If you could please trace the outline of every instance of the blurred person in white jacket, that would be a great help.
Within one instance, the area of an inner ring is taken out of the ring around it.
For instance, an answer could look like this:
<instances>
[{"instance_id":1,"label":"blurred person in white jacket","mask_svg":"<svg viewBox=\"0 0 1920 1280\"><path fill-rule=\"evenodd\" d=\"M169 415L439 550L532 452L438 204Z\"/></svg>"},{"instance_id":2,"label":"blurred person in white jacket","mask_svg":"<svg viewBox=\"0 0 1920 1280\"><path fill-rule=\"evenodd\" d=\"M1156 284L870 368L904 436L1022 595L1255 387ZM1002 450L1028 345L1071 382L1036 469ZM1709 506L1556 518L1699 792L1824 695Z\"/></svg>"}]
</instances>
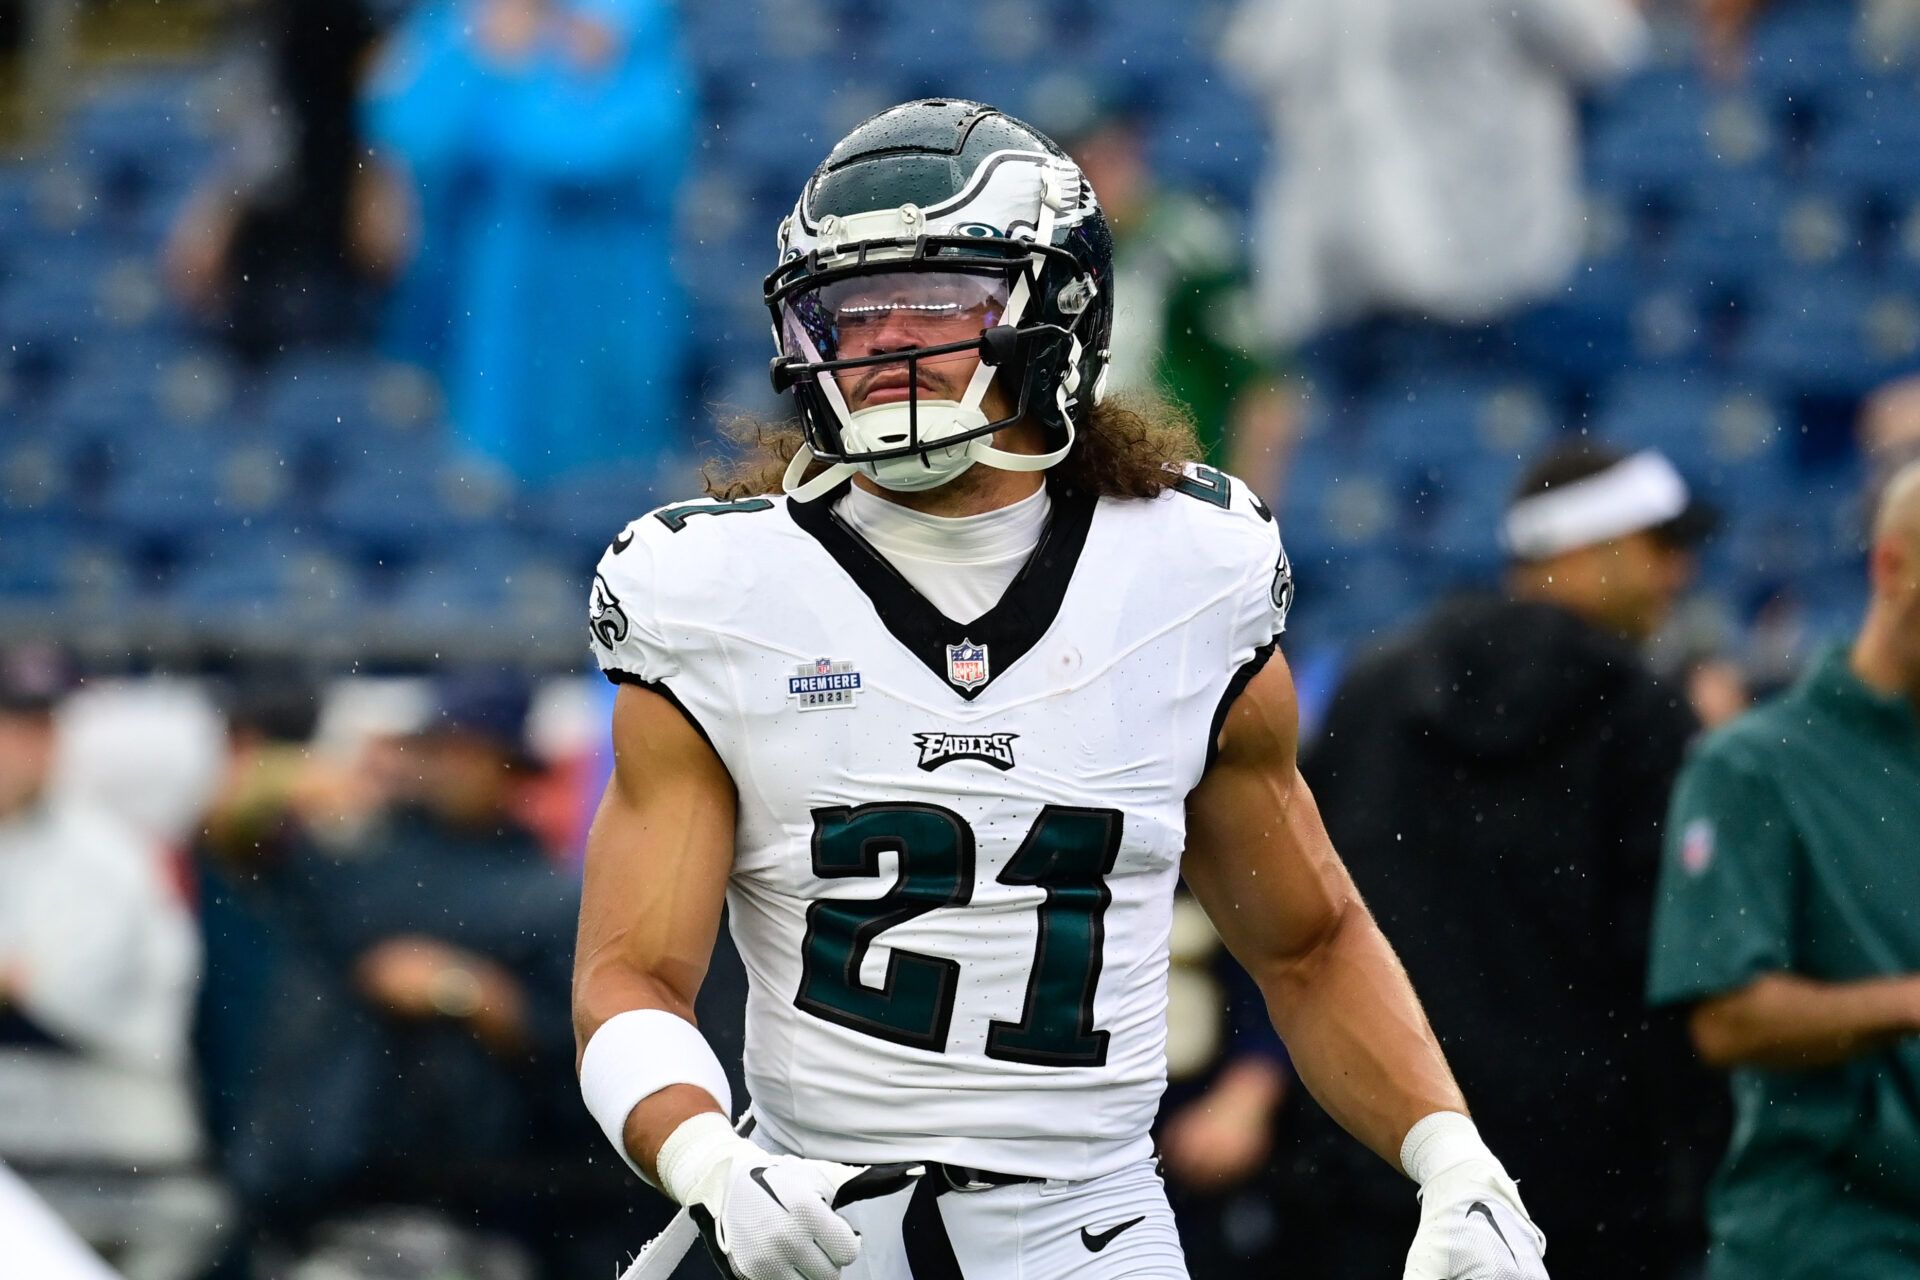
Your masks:
<instances>
[{"instance_id":1,"label":"blurred person in white jacket","mask_svg":"<svg viewBox=\"0 0 1920 1280\"><path fill-rule=\"evenodd\" d=\"M57 754L55 708L67 684L57 654L26 646L0 653L0 1155L90 1243L112 1255L133 1280L187 1280L211 1261L223 1198L201 1171L203 1137L191 1092L188 1040L201 953L195 923L158 847L123 823L51 783Z\"/></svg>"},{"instance_id":2,"label":"blurred person in white jacket","mask_svg":"<svg viewBox=\"0 0 1920 1280\"><path fill-rule=\"evenodd\" d=\"M10 1263L20 1267L19 1274L39 1280L117 1280L117 1275L72 1232L19 1178L0 1162L0 1239L7 1242Z\"/></svg>"},{"instance_id":3,"label":"blurred person in white jacket","mask_svg":"<svg viewBox=\"0 0 1920 1280\"><path fill-rule=\"evenodd\" d=\"M1268 104L1278 161L1261 197L1254 254L1261 311L1273 341L1287 345L1350 322L1386 313L1467 325L1495 320L1552 291L1569 273L1580 251L1582 222L1575 95L1582 86L1615 76L1635 64L1648 40L1646 25L1630 0L1246 0L1231 22L1224 58Z\"/></svg>"}]
</instances>

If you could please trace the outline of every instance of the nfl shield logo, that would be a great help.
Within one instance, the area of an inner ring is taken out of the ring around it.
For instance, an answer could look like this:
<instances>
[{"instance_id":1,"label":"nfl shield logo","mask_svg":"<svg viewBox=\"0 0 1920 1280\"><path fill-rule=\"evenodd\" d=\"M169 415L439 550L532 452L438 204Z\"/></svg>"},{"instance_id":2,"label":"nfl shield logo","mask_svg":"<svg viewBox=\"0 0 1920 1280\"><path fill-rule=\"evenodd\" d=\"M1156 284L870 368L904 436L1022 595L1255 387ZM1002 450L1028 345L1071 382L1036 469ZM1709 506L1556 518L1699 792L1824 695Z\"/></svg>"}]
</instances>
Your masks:
<instances>
[{"instance_id":1,"label":"nfl shield logo","mask_svg":"<svg viewBox=\"0 0 1920 1280\"><path fill-rule=\"evenodd\" d=\"M949 681L963 689L973 689L984 685L989 678L988 652L986 646L976 645L969 640L964 640L959 644L946 646Z\"/></svg>"},{"instance_id":2,"label":"nfl shield logo","mask_svg":"<svg viewBox=\"0 0 1920 1280\"><path fill-rule=\"evenodd\" d=\"M826 675L831 672L833 664L831 659L825 657L816 659L815 666L815 674L820 675Z\"/></svg>"}]
</instances>

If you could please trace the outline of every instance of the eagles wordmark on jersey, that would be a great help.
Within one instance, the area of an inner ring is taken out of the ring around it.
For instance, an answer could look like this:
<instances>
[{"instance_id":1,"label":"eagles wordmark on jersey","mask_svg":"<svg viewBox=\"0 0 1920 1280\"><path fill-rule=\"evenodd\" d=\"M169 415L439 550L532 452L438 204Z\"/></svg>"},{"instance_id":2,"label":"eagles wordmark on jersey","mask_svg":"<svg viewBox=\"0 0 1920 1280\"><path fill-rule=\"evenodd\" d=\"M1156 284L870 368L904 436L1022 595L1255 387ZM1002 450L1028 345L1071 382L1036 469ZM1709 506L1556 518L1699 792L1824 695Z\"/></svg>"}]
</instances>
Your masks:
<instances>
[{"instance_id":1,"label":"eagles wordmark on jersey","mask_svg":"<svg viewBox=\"0 0 1920 1280\"><path fill-rule=\"evenodd\" d=\"M1291 576L1272 513L1237 480L1196 465L1154 500L1092 499L1059 490L1039 547L998 606L963 625L939 615L843 524L833 502L694 502L663 508L632 523L601 560L590 604L593 651L610 679L641 683L675 702L716 751L739 791L736 853L728 895L731 926L750 979L745 1070L760 1121L781 1147L848 1163L916 1157L1062 1179L1099 1177L1145 1155L1164 1076L1168 938L1189 794L1205 770L1226 707L1271 654L1292 596Z\"/></svg>"}]
</instances>

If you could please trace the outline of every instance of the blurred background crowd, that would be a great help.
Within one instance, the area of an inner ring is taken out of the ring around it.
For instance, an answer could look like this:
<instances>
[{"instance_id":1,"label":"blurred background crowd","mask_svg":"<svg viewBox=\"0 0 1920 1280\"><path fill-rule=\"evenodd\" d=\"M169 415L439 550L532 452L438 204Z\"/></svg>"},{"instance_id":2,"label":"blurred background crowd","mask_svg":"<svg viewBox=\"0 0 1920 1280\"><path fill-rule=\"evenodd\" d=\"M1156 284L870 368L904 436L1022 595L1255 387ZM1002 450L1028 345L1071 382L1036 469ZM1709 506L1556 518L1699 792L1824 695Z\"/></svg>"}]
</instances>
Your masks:
<instances>
[{"instance_id":1,"label":"blurred background crowd","mask_svg":"<svg viewBox=\"0 0 1920 1280\"><path fill-rule=\"evenodd\" d=\"M1247 479L1279 512L1300 592L1287 637L1329 825L1432 1009L1469 1092L1549 1231L1555 1275L1693 1275L1704 1241L1702 1189L1726 1142L1723 1087L1642 993L1665 800L1688 739L1786 685L1862 614L1866 523L1876 485L1920 452L1920 4L1910 0L993 0L970 6L829 0L0 0L0 1159L131 1280L524 1280L604 1272L664 1219L599 1141L573 1089L567 989L580 840L604 779L607 693L585 677L584 587L604 541L640 511L698 490L698 462L731 414L774 414L761 287L776 224L831 141L873 110L926 93L990 100L1054 134L1085 166L1118 234L1115 383L1157 388L1192 407L1212 461ZM1412 1229L1411 1197L1330 1134L1203 917L1176 921L1172 1075L1160 1136L1196 1274L1398 1274L1383 1248ZM1697 497L1687 529L1646 529L1629 560L1517 563L1499 535L1513 495L1581 482L1650 449L1671 460ZM1591 835L1472 883L1488 916L1443 919L1429 903L1476 897L1404 874L1405 842L1524 849L1555 832ZM741 982L725 962L709 980L707 1033L730 1061ZM1582 1192L1612 1207L1575 1226L1541 1203ZM1551 1140L1573 1132L1592 1158L1558 1165ZM1643 746L1627 761L1591 751L1615 733Z\"/></svg>"}]
</instances>

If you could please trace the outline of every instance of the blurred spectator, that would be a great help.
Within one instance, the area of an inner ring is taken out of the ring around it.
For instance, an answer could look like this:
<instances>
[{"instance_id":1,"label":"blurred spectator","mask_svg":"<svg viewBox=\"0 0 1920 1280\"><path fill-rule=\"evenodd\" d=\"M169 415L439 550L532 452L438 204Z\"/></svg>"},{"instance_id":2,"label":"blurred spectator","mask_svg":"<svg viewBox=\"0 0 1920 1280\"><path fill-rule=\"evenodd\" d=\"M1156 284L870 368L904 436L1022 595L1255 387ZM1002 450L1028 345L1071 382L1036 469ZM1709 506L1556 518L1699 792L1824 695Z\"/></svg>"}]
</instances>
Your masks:
<instances>
[{"instance_id":1,"label":"blurred spectator","mask_svg":"<svg viewBox=\"0 0 1920 1280\"><path fill-rule=\"evenodd\" d=\"M240 683L226 698L231 743L226 770L207 811L192 863L205 958L194 1040L208 1134L223 1160L230 1154L253 1090L261 1086L257 1070L272 992L280 976L288 942L275 915L276 894L284 893L284 878L309 827L310 797L326 794L309 779L323 768L306 751L316 714L312 688L286 671Z\"/></svg>"},{"instance_id":2,"label":"blurred spectator","mask_svg":"<svg viewBox=\"0 0 1920 1280\"><path fill-rule=\"evenodd\" d=\"M180 679L149 678L140 680L91 681L64 701L59 711L59 745L53 787L80 806L113 817L172 856L183 851L197 835L227 766L228 732L221 712L204 688Z\"/></svg>"},{"instance_id":3,"label":"blurred spectator","mask_svg":"<svg viewBox=\"0 0 1920 1280\"><path fill-rule=\"evenodd\" d=\"M1650 995L1656 1002L1689 1006L1693 1039L1708 1062L1731 1070L1737 1124L1711 1195L1711 1279L1911 1276L1920 1253L1920 913L1920 668L1920 460L1897 474L1881 504L1870 557L1871 602L1853 645L1828 650L1793 689L1704 740L1688 760L1673 799L1652 953Z\"/></svg>"},{"instance_id":4,"label":"blurred spectator","mask_svg":"<svg viewBox=\"0 0 1920 1280\"><path fill-rule=\"evenodd\" d=\"M581 1118L573 1083L568 976L578 888L552 865L513 811L528 762L522 744L528 691L504 673L466 673L442 681L433 714L406 754L415 774L408 798L342 848L300 852L281 876L279 911L289 944L256 1071L275 1087L248 1091L230 1157L234 1177L259 1222L298 1249L327 1250L359 1234L459 1234L477 1225L516 1238L556 1277L583 1263L575 1253L605 1222L619 1230L620 1172L588 1165L594 1133ZM602 1239L593 1253L596 1267L621 1243ZM438 1216L382 1218L395 1207Z\"/></svg>"},{"instance_id":5,"label":"blurred spectator","mask_svg":"<svg viewBox=\"0 0 1920 1280\"><path fill-rule=\"evenodd\" d=\"M377 0L267 0L247 19L235 78L240 104L232 114L243 122L230 162L206 178L173 227L163 253L168 282L185 306L209 322L241 356L258 362L301 343L363 339L370 335L369 280L390 265L390 209L352 205L378 192L354 182L364 154L355 119L355 85L376 34Z\"/></svg>"},{"instance_id":6,"label":"blurred spectator","mask_svg":"<svg viewBox=\"0 0 1920 1280\"><path fill-rule=\"evenodd\" d=\"M1703 53L1710 68L1730 74L1739 64L1744 47L1746 34L1755 17L1767 4L1767 0L1699 0L1698 9Z\"/></svg>"},{"instance_id":7,"label":"blurred spectator","mask_svg":"<svg viewBox=\"0 0 1920 1280\"><path fill-rule=\"evenodd\" d=\"M1275 340L1290 345L1319 331L1384 313L1452 324L1495 320L1553 291L1568 276L1581 248L1583 219L1574 96L1581 86L1616 75L1635 62L1647 38L1644 24L1628 0L1246 0L1230 28L1224 56L1269 104L1280 163L1263 196L1256 269L1264 320Z\"/></svg>"},{"instance_id":8,"label":"blurred spectator","mask_svg":"<svg viewBox=\"0 0 1920 1280\"><path fill-rule=\"evenodd\" d=\"M1102 205L1115 236L1115 316L1109 389L1121 392L1141 386L1167 395L1190 410L1208 461L1244 478L1261 492L1279 493L1296 426L1298 408L1267 353L1254 311L1238 229L1198 197L1160 187L1148 162L1142 121L1126 109L1108 107L1087 122L1055 134L1082 167Z\"/></svg>"},{"instance_id":9,"label":"blurred spectator","mask_svg":"<svg viewBox=\"0 0 1920 1280\"><path fill-rule=\"evenodd\" d=\"M193 921L153 842L50 784L56 755L55 705L66 686L61 660L49 651L18 647L0 654L0 1153L85 1239L117 1259L132 1280L191 1280L211 1259L224 1214L223 1198L200 1169L203 1141L188 1082L188 1022L200 960Z\"/></svg>"},{"instance_id":10,"label":"blurred spectator","mask_svg":"<svg viewBox=\"0 0 1920 1280\"><path fill-rule=\"evenodd\" d=\"M1858 427L1859 446L1868 468L1869 507L1900 468L1920 458L1920 375L1895 381L1877 389L1864 401Z\"/></svg>"},{"instance_id":11,"label":"blurred spectator","mask_svg":"<svg viewBox=\"0 0 1920 1280\"><path fill-rule=\"evenodd\" d=\"M403 21L382 53L364 108L369 136L412 195L411 263L390 310L389 336L397 354L434 368L445 384L456 429L465 445L532 480L672 451L686 429L682 389L689 317L673 274L675 204L692 126L693 99L667 0L436 0Z\"/></svg>"},{"instance_id":12,"label":"blurred spectator","mask_svg":"<svg viewBox=\"0 0 1920 1280\"><path fill-rule=\"evenodd\" d=\"M1176 897L1171 934L1168 997L1168 1083L1155 1136L1190 1272L1200 1276L1246 1274L1264 1264L1283 1265L1273 1194L1265 1175L1272 1154L1276 1119L1289 1088L1290 1068L1258 988L1227 952L1199 906L1183 892Z\"/></svg>"},{"instance_id":13,"label":"blurred spectator","mask_svg":"<svg viewBox=\"0 0 1920 1280\"><path fill-rule=\"evenodd\" d=\"M1543 457L1524 477L1502 526L1513 558L1504 596L1457 598L1353 668L1336 694L1306 769L1335 844L1414 981L1484 1134L1505 1153L1549 1237L1555 1279L1674 1275L1697 1232L1686 1192L1705 1176L1685 1163L1702 1117L1689 1109L1697 1095L1713 1098L1676 1025L1649 1028L1640 993L1665 799L1695 724L1682 696L1656 681L1637 648L1659 627L1691 575L1690 543L1702 532L1703 515L1665 458L1568 448ZM1406 1215L1403 1184L1352 1155L1323 1116L1307 1112L1300 1188L1303 1271L1388 1276L1400 1265L1392 1222Z\"/></svg>"},{"instance_id":14,"label":"blurred spectator","mask_svg":"<svg viewBox=\"0 0 1920 1280\"><path fill-rule=\"evenodd\" d=\"M114 1273L56 1216L0 1162L0 1239L7 1241L10 1265L20 1268L20 1274L39 1280L116 1280Z\"/></svg>"},{"instance_id":15,"label":"blurred spectator","mask_svg":"<svg viewBox=\"0 0 1920 1280\"><path fill-rule=\"evenodd\" d=\"M432 716L434 695L430 682L416 677L354 677L336 680L324 690L311 744L293 801L305 835L328 848L352 847L395 805L410 796L415 786L408 745Z\"/></svg>"}]
</instances>

